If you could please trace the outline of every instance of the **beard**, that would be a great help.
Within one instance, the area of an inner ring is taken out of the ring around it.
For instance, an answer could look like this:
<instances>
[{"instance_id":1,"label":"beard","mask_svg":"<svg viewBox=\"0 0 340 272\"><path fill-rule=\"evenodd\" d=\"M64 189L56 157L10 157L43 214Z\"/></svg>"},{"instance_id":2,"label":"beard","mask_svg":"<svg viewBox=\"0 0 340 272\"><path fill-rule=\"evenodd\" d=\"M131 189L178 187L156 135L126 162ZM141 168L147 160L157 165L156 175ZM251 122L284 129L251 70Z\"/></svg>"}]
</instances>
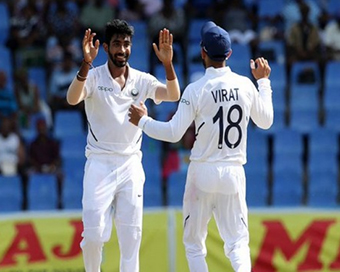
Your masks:
<instances>
[{"instance_id":1,"label":"beard","mask_svg":"<svg viewBox=\"0 0 340 272\"><path fill-rule=\"evenodd\" d=\"M119 68L125 67L129 58L129 55L127 54L118 54L114 55L109 52L108 55L113 64L117 67L121 67ZM115 56L124 56L125 58L125 60L123 61L117 60L117 57Z\"/></svg>"}]
</instances>

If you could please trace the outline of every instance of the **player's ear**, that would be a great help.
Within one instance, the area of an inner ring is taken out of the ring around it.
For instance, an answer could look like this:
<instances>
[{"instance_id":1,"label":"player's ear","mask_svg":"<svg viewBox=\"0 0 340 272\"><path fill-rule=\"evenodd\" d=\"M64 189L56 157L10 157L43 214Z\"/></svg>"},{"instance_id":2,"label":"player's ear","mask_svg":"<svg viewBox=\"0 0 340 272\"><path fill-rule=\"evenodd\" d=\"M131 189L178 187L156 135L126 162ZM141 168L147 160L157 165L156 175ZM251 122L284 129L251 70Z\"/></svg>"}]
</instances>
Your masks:
<instances>
[{"instance_id":1,"label":"player's ear","mask_svg":"<svg viewBox=\"0 0 340 272\"><path fill-rule=\"evenodd\" d=\"M229 59L232 54L232 50L231 48L227 55L226 59Z\"/></svg>"},{"instance_id":2,"label":"player's ear","mask_svg":"<svg viewBox=\"0 0 340 272\"><path fill-rule=\"evenodd\" d=\"M103 45L103 47L106 53L108 53L108 44L104 42Z\"/></svg>"},{"instance_id":3,"label":"player's ear","mask_svg":"<svg viewBox=\"0 0 340 272\"><path fill-rule=\"evenodd\" d=\"M204 51L203 47L201 47L201 58L204 59L205 59L205 58L207 54L205 50Z\"/></svg>"}]
</instances>

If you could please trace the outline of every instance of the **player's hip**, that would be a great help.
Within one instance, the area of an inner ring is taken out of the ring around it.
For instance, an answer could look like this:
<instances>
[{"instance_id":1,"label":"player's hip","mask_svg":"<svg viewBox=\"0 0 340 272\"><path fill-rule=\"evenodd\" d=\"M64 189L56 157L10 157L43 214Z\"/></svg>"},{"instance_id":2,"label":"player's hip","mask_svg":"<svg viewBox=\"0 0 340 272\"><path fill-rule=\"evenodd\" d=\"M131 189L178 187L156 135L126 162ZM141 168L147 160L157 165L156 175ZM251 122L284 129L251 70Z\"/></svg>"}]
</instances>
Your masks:
<instances>
[{"instance_id":1,"label":"player's hip","mask_svg":"<svg viewBox=\"0 0 340 272\"><path fill-rule=\"evenodd\" d=\"M231 194L236 194L239 190L244 188L245 184L245 172L243 166L235 163L221 162L207 163L209 162L191 162L188 169L187 182L189 184L193 184L202 191L214 193Z\"/></svg>"}]
</instances>

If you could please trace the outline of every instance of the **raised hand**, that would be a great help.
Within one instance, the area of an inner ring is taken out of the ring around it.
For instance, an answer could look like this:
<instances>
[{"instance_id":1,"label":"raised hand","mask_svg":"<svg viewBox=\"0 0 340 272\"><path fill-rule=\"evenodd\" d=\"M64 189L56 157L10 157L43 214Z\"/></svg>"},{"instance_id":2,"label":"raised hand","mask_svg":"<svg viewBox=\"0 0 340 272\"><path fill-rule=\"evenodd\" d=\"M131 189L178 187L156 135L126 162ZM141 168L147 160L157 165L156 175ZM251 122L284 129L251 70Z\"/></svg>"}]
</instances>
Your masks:
<instances>
[{"instance_id":1,"label":"raised hand","mask_svg":"<svg viewBox=\"0 0 340 272\"><path fill-rule=\"evenodd\" d=\"M159 35L159 43L158 47L154 42L153 46L155 53L160 61L164 64L168 64L172 62L173 56L173 36L169 31L169 30L165 28L162 30L160 30Z\"/></svg>"},{"instance_id":2,"label":"raised hand","mask_svg":"<svg viewBox=\"0 0 340 272\"><path fill-rule=\"evenodd\" d=\"M251 71L255 79L257 80L261 78L269 78L271 71L271 69L269 65L267 60L262 57L260 57L255 60L251 59L250 62Z\"/></svg>"},{"instance_id":3,"label":"raised hand","mask_svg":"<svg viewBox=\"0 0 340 272\"><path fill-rule=\"evenodd\" d=\"M96 34L97 33L91 33L91 29L89 27L85 32L82 42L82 48L85 62L90 63L94 62L93 61L96 57L98 53L100 43L97 39L93 45L93 39Z\"/></svg>"}]
</instances>

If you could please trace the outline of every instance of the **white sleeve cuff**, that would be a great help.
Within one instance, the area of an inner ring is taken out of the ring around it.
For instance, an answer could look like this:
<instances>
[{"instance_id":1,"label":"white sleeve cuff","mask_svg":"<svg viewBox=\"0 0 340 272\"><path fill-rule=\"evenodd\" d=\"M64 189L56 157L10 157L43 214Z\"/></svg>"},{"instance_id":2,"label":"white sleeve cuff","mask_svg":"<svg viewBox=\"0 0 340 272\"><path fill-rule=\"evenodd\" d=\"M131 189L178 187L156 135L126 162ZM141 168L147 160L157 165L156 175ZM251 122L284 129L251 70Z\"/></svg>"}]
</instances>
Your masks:
<instances>
[{"instance_id":1,"label":"white sleeve cuff","mask_svg":"<svg viewBox=\"0 0 340 272\"><path fill-rule=\"evenodd\" d=\"M152 118L148 116L144 115L139 121L138 123L138 127L143 130L144 130L145 125L148 121L152 120Z\"/></svg>"},{"instance_id":2,"label":"white sleeve cuff","mask_svg":"<svg viewBox=\"0 0 340 272\"><path fill-rule=\"evenodd\" d=\"M258 85L258 89L261 90L267 91L265 90L271 91L270 79L266 78L262 78L258 80L257 81Z\"/></svg>"}]
</instances>

